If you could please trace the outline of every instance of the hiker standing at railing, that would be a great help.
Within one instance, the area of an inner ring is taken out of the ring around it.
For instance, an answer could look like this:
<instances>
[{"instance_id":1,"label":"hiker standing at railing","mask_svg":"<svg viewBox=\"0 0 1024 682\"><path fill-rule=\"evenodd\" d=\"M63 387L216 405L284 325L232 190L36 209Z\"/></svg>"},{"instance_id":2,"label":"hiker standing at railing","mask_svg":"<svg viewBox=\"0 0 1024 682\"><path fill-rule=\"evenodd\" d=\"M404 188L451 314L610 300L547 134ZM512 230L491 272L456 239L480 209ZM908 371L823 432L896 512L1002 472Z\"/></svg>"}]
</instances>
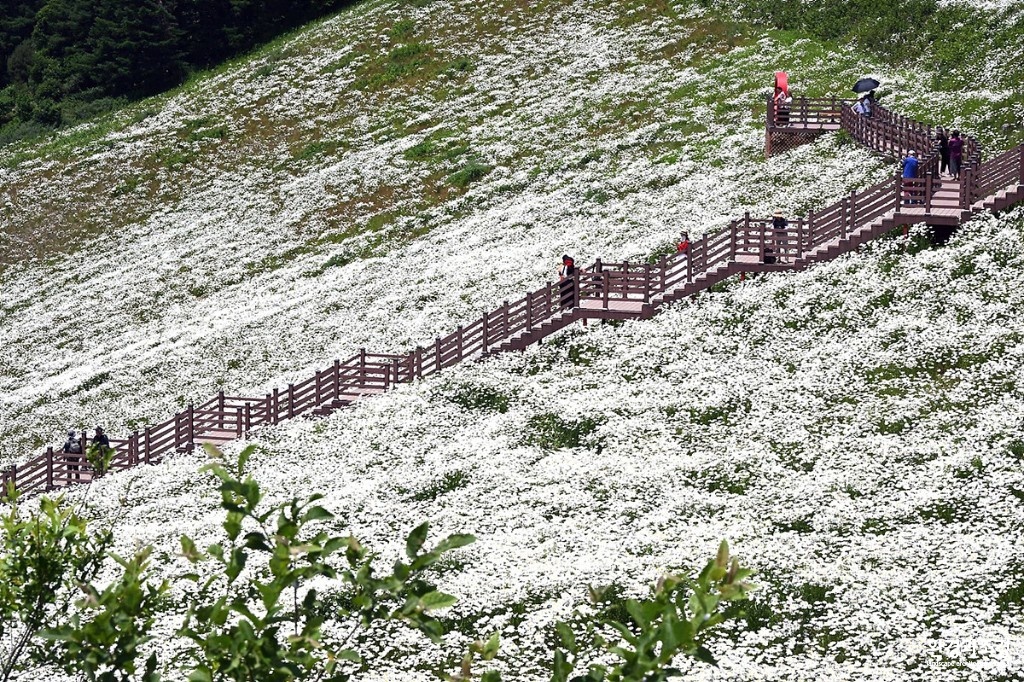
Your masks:
<instances>
[{"instance_id":1,"label":"hiker standing at railing","mask_svg":"<svg viewBox=\"0 0 1024 682\"><path fill-rule=\"evenodd\" d=\"M962 161L964 142L961 138L959 130L953 130L948 143L949 153L949 168L954 180L959 180Z\"/></svg>"},{"instance_id":2,"label":"hiker standing at railing","mask_svg":"<svg viewBox=\"0 0 1024 682\"><path fill-rule=\"evenodd\" d=\"M687 259L689 259L690 245L691 245L688 233L684 231L681 234L679 242L677 244L677 253L682 254Z\"/></svg>"},{"instance_id":3,"label":"hiker standing at railing","mask_svg":"<svg viewBox=\"0 0 1024 682\"><path fill-rule=\"evenodd\" d=\"M938 143L941 163L940 168L940 176L943 174L950 174L950 158L949 137L946 133L943 127L939 126L936 130L936 134L935 141Z\"/></svg>"},{"instance_id":4,"label":"hiker standing at railing","mask_svg":"<svg viewBox=\"0 0 1024 682\"><path fill-rule=\"evenodd\" d=\"M577 269L573 258L566 254L562 256L562 263L558 270L559 282L559 303L562 308L567 308L574 307L576 303L576 277Z\"/></svg>"},{"instance_id":5,"label":"hiker standing at railing","mask_svg":"<svg viewBox=\"0 0 1024 682\"><path fill-rule=\"evenodd\" d=\"M69 478L73 475L77 480L83 450L81 440L77 438L75 430L69 430L67 439L63 447L63 452L69 474Z\"/></svg>"},{"instance_id":6,"label":"hiker standing at railing","mask_svg":"<svg viewBox=\"0 0 1024 682\"><path fill-rule=\"evenodd\" d=\"M777 210L773 215L772 220L772 229L774 230L775 242L775 251L780 259L786 254L788 246L787 232L789 224L784 214L781 210Z\"/></svg>"},{"instance_id":7,"label":"hiker standing at railing","mask_svg":"<svg viewBox=\"0 0 1024 682\"><path fill-rule=\"evenodd\" d=\"M775 113L775 121L777 126L789 126L790 111L793 99L787 88L776 86L773 98Z\"/></svg>"}]
</instances>

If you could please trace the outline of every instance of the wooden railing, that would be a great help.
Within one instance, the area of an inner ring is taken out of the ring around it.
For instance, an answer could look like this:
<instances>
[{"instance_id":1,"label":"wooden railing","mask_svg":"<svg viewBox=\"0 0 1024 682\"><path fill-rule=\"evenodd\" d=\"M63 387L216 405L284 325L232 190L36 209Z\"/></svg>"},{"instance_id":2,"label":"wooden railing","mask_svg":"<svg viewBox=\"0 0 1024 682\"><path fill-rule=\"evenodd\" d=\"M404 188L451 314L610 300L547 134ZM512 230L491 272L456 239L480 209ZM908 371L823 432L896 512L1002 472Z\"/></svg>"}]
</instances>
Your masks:
<instances>
[{"instance_id":1,"label":"wooden railing","mask_svg":"<svg viewBox=\"0 0 1024 682\"><path fill-rule=\"evenodd\" d=\"M834 123L839 125L843 108L847 108L855 101L841 98L795 98L788 110L788 115L784 112L781 117L779 110L772 96L768 94L767 101L766 128L814 126Z\"/></svg>"},{"instance_id":2,"label":"wooden railing","mask_svg":"<svg viewBox=\"0 0 1024 682\"><path fill-rule=\"evenodd\" d=\"M465 360L484 357L511 339L531 336L547 322L580 313L597 314L623 302L642 303L648 315L664 301L710 286L733 268L787 269L850 248L849 236L886 216L896 216L902 207L933 209L938 159L933 128L902 117L876 105L870 118L853 113L847 100L798 100L790 110L791 122L838 121L854 139L877 152L898 156L910 149L921 150L922 178L889 178L806 216L791 220L784 230L776 230L770 219L752 218L748 214L730 223L728 229L694 239L688 252L663 256L654 263L605 263L599 260L564 282L548 282L542 287L458 327L452 333L403 354L373 354L363 350L345 362L337 361L305 380L259 397L227 396L222 392L198 406L190 405L167 420L110 442L114 452L109 469L115 471L160 461L165 455L190 450L201 436L242 437L256 427L351 403L361 396L384 392L398 384L426 377ZM1024 144L981 164L981 148L973 138L967 138L957 208L964 210L1008 187L1024 184ZM91 480L97 475L81 455L61 453L49 447L43 454L2 470L3 490L12 484L21 493L39 492ZM769 103L768 125L772 126L772 109Z\"/></svg>"}]
</instances>

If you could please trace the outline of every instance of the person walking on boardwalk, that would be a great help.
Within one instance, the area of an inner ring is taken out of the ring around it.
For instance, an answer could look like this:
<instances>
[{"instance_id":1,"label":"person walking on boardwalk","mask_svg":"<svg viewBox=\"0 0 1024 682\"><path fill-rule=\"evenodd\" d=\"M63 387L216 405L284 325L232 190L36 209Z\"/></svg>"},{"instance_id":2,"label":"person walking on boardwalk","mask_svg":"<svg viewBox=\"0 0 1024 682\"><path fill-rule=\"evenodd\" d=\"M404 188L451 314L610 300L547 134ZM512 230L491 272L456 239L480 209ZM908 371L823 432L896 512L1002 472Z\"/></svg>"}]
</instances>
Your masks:
<instances>
[{"instance_id":1,"label":"person walking on boardwalk","mask_svg":"<svg viewBox=\"0 0 1024 682\"><path fill-rule=\"evenodd\" d=\"M81 440L77 438L75 430L69 430L67 439L63 447L63 452L69 474L69 478L73 475L76 479L80 478L78 473L83 452Z\"/></svg>"},{"instance_id":2,"label":"person walking on boardwalk","mask_svg":"<svg viewBox=\"0 0 1024 682\"><path fill-rule=\"evenodd\" d=\"M942 126L936 128L936 135L935 140L938 144L940 156L940 175L950 173L950 160L949 137Z\"/></svg>"},{"instance_id":3,"label":"person walking on boardwalk","mask_svg":"<svg viewBox=\"0 0 1024 682\"><path fill-rule=\"evenodd\" d=\"M866 94L865 100L869 108L868 115L869 116L873 113L875 106L877 103L879 98L876 94L876 90L872 89Z\"/></svg>"},{"instance_id":4,"label":"person walking on boardwalk","mask_svg":"<svg viewBox=\"0 0 1024 682\"><path fill-rule=\"evenodd\" d=\"M562 256L562 263L558 270L559 282L559 303L562 308L570 308L576 306L576 279L577 269L573 258L566 254Z\"/></svg>"},{"instance_id":5,"label":"person walking on boardwalk","mask_svg":"<svg viewBox=\"0 0 1024 682\"><path fill-rule=\"evenodd\" d=\"M903 193L904 199L904 203L909 204L916 203L914 191L906 188L906 180L911 179L916 179L918 174L918 166L919 164L915 150L910 150L907 155L902 161L902 177L904 180L904 189Z\"/></svg>"},{"instance_id":6,"label":"person walking on boardwalk","mask_svg":"<svg viewBox=\"0 0 1024 682\"><path fill-rule=\"evenodd\" d=\"M961 138L959 130L953 130L948 142L949 156L949 170L954 180L959 180L962 162L962 157L964 142Z\"/></svg>"},{"instance_id":7,"label":"person walking on boardwalk","mask_svg":"<svg viewBox=\"0 0 1024 682\"><path fill-rule=\"evenodd\" d=\"M870 117L871 113L871 105L868 99L867 93L860 93L857 103L852 106L853 111L858 114L865 117Z\"/></svg>"}]
</instances>

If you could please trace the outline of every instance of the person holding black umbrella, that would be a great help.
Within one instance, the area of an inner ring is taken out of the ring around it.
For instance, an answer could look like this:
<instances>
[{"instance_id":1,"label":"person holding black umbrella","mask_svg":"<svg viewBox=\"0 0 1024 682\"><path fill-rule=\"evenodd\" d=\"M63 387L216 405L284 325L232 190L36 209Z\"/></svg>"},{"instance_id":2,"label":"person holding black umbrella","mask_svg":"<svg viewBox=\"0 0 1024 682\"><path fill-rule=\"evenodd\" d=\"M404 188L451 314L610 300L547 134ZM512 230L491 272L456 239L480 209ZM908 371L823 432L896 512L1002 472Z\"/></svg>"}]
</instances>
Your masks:
<instances>
[{"instance_id":1,"label":"person holding black umbrella","mask_svg":"<svg viewBox=\"0 0 1024 682\"><path fill-rule=\"evenodd\" d=\"M852 88L853 93L858 94L858 101L854 108L856 112L867 117L871 116L875 105L878 99L876 93L876 89L880 86L880 82L872 78L862 78L856 82Z\"/></svg>"}]
</instances>

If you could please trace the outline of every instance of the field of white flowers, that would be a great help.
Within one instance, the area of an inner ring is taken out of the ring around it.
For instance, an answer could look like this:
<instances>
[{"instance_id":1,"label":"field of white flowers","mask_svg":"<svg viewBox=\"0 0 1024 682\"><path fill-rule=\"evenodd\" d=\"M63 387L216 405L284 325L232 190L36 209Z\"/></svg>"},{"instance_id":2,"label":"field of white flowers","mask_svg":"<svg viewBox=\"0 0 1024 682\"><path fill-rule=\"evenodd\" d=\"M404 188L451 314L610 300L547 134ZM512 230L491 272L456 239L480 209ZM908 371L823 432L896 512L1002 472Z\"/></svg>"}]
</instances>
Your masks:
<instances>
[{"instance_id":1,"label":"field of white flowers","mask_svg":"<svg viewBox=\"0 0 1024 682\"><path fill-rule=\"evenodd\" d=\"M643 258L667 245L682 228L699 235L746 211L801 213L892 173L893 166L834 136L765 161L761 101L774 69L788 69L800 94L842 94L858 76L873 74L888 84L892 108L973 131L972 120L1005 96L996 73L989 89L944 96L928 90L929 74L872 64L855 51L782 34L762 35L704 17L686 4L488 2L368 2L121 116L40 146L0 150L2 247L20 258L0 273L0 456L12 462L60 440L63 430L102 423L116 436L223 388L236 396L267 391L359 349L402 352L550 278L563 251L581 260ZM1024 211L976 220L943 249L891 240L804 273L754 279L673 307L650 322L575 328L528 352L462 367L330 417L260 430L256 474L275 499L321 491L352 532L388 556L400 552L399 537L426 518L441 532L471 532L479 538L438 581L461 600L451 617L484 613L450 633L445 652L455 653L471 634L502 630L502 666L512 680L546 680L546 627L584 600L586 583L613 583L637 593L665 570L700 567L723 537L757 571L761 590L730 636L715 644L722 668L693 667L693 679L865 679L1018 680L1024 653L1023 473ZM216 537L218 496L197 455L110 477L88 492L96 516L115 521L121 548L152 542L168 578L188 571L175 553L179 533ZM425 680L444 653L429 646L399 661L386 649L371 679Z\"/></svg>"}]
</instances>

